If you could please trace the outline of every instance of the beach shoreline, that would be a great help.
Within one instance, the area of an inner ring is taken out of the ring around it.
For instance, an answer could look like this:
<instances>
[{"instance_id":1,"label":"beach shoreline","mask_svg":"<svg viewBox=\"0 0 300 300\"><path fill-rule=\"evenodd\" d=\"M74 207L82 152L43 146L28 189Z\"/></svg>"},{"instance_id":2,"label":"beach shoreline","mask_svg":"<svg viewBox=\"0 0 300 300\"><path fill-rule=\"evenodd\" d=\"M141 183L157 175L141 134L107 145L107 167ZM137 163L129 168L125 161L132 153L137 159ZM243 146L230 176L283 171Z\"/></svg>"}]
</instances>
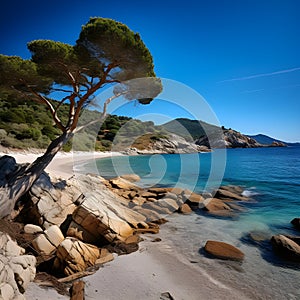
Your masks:
<instances>
[{"instance_id":1,"label":"beach shoreline","mask_svg":"<svg viewBox=\"0 0 300 300\"><path fill-rule=\"evenodd\" d=\"M76 174L76 169L74 169L74 166L81 164L87 163L97 159L115 156L120 156L125 155L119 152L64 152L62 151L57 153L45 170L48 173L52 176L59 177L63 179L68 179ZM18 164L31 163L36 159L41 156L42 156L44 152L36 150L36 151L19 150L10 152L8 151L0 151L0 156L8 155L14 157Z\"/></svg>"}]
</instances>

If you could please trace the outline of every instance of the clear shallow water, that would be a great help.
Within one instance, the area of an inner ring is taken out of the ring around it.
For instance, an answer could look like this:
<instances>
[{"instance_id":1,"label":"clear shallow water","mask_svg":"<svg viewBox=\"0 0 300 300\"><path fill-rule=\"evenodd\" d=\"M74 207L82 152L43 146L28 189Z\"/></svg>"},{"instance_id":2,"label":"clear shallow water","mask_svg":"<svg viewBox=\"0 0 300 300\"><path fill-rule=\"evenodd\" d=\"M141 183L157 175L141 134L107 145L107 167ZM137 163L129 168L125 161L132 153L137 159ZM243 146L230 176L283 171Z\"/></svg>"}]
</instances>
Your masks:
<instances>
[{"instance_id":1,"label":"clear shallow water","mask_svg":"<svg viewBox=\"0 0 300 300\"><path fill-rule=\"evenodd\" d=\"M225 174L222 180L214 173L208 181L211 170L212 161L210 153L176 155L128 156L105 158L97 161L97 165L100 175L107 178L123 174L136 173L142 178L141 185L146 186L158 185L163 186L179 186L200 192L204 189L209 190L218 187L218 184L228 184L241 185L247 189L246 193L252 195L255 201L248 204L249 213L244 214L240 217L246 222L260 222L262 227L285 227L295 217L300 216L300 147L289 147L285 148L266 148L244 149L227 149ZM224 157L221 153L220 158L216 157L217 163ZM220 168L220 174L224 169Z\"/></svg>"},{"instance_id":2,"label":"clear shallow water","mask_svg":"<svg viewBox=\"0 0 300 300\"><path fill-rule=\"evenodd\" d=\"M173 215L169 217L170 222L163 225L162 234L177 250L211 276L226 285L244 291L247 296L253 299L300 299L300 271L299 267L280 261L272 252L268 244L258 247L250 243L247 237L248 233L254 231L262 232L268 238L275 234L297 234L290 223L293 218L300 217L300 147L289 147L286 148L228 149L227 153L225 173L221 183L218 176L213 176L209 179L212 157L209 153L177 155L168 155L117 157L103 159L96 161L101 176L108 177L130 173L136 173L142 177L141 184L145 186L159 185L164 186L180 186L201 192L204 188L208 190L215 188L219 183L241 185L246 188L247 193L251 194L254 201L245 204L247 211L241 214L235 219L225 219L210 217L200 212L189 216ZM204 256L201 249L209 239L228 242L240 248L245 254L245 260L242 265L210 259ZM222 163L224 152L219 158ZM224 172L220 166L220 173Z\"/></svg>"}]
</instances>

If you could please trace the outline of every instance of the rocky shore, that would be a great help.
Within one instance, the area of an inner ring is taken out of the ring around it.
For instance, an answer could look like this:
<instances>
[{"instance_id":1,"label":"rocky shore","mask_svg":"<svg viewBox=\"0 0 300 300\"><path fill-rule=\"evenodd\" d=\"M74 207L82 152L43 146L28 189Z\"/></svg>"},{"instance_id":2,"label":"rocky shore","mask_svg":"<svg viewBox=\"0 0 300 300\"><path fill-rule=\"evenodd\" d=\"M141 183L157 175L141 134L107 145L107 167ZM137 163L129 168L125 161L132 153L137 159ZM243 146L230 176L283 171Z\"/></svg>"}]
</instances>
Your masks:
<instances>
[{"instance_id":1,"label":"rocky shore","mask_svg":"<svg viewBox=\"0 0 300 300\"><path fill-rule=\"evenodd\" d=\"M138 251L142 240L149 238L149 234L156 234L167 220L168 214L190 214L197 210L212 216L231 218L246 210L245 204L252 199L243 195L243 188L238 186L223 186L216 190L199 194L178 188L166 187L153 187L145 189L138 186L139 176L131 174L107 180L95 175L82 175L65 179L57 178L44 173L31 189L22 205L7 218L0 221L1 243L0 264L0 294L3 299L24 299L24 293L32 280L41 286L53 287L62 295L69 295L69 288L80 278L92 274L104 264L123 254L127 254ZM217 258L242 262L245 254L238 248L223 241L208 240L204 248L205 255ZM272 237L271 242L277 254L289 260L299 261L300 253L299 237L277 235ZM0 173L4 174L8 164L17 164L12 158L5 156L0 159ZM75 285L71 290L83 295L84 284L79 287ZM295 227L299 229L299 218L292 221ZM168 298L163 299L173 299L175 291L170 291ZM151 241L159 242L154 235ZM188 299L196 299L192 296Z\"/></svg>"},{"instance_id":2,"label":"rocky shore","mask_svg":"<svg viewBox=\"0 0 300 300\"><path fill-rule=\"evenodd\" d=\"M247 136L235 130L229 129L223 129L221 134L217 132L216 133L212 132L211 134L202 136L195 141L195 144L202 147L207 147L208 149L219 148L249 148L272 147L287 147L284 143L274 141L271 145L266 145L259 143L254 139Z\"/></svg>"}]
</instances>

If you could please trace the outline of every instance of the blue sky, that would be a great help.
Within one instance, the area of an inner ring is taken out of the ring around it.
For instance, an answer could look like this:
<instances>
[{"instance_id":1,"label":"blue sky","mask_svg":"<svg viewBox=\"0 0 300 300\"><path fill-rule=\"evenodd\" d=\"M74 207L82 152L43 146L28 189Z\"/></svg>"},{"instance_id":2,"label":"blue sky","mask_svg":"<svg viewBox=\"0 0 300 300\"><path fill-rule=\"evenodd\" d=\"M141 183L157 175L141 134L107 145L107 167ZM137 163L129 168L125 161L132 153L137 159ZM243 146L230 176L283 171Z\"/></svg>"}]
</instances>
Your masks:
<instances>
[{"instance_id":1,"label":"blue sky","mask_svg":"<svg viewBox=\"0 0 300 300\"><path fill-rule=\"evenodd\" d=\"M300 141L300 1L296 0L194 0L178 1L174 0L130 1L84 1L80 0L66 1L11 1L9 6L1 10L0 17L2 40L0 47L0 54L17 55L27 58L31 57L26 47L27 42L36 39L51 39L67 43L74 44L79 34L82 25L86 23L91 16L108 17L124 23L134 31L139 32L143 40L153 55L157 76L178 81L190 87L203 96L217 116L221 125L232 128L247 134L263 133L285 141ZM167 109L172 117L185 117L184 112L166 106L166 102L158 101L145 110L162 115ZM121 111L132 116L141 114L142 108L129 105ZM195 104L195 110L202 109Z\"/></svg>"}]
</instances>

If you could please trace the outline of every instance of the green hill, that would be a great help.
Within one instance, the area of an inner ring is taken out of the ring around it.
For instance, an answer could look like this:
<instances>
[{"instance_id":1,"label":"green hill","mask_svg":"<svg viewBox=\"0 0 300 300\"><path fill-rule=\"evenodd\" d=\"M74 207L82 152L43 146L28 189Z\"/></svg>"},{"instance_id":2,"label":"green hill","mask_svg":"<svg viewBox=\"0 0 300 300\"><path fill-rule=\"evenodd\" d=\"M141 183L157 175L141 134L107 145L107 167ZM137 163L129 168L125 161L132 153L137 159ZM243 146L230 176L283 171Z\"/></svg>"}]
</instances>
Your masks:
<instances>
[{"instance_id":1,"label":"green hill","mask_svg":"<svg viewBox=\"0 0 300 300\"><path fill-rule=\"evenodd\" d=\"M160 127L165 130L183 137L188 141L196 140L197 139L205 135L208 135L214 132L215 132L218 127L214 125L209 124L203 121L193 120L185 118L178 118L174 120L173 120L162 125Z\"/></svg>"},{"instance_id":2,"label":"green hill","mask_svg":"<svg viewBox=\"0 0 300 300\"><path fill-rule=\"evenodd\" d=\"M300 146L300 143L292 143L286 142L279 140L273 138L263 134L259 134L255 135L249 135L247 136L254 139L261 144L267 145L271 145L274 142L283 143L289 146Z\"/></svg>"},{"instance_id":3,"label":"green hill","mask_svg":"<svg viewBox=\"0 0 300 300\"><path fill-rule=\"evenodd\" d=\"M3 96L0 102L0 145L6 147L22 149L35 148L46 148L50 143L54 139L60 135L60 130L53 125L53 121L50 113L46 107L35 102L13 99L7 99ZM101 127L96 123L87 129L85 129L76 134L76 150L85 151L93 149L97 151L106 151L111 150L112 144L117 144L120 150L125 147L131 145L138 136L150 133L153 137L160 136L165 133L163 129L156 126L150 121L144 122L123 116L108 115ZM82 123L86 123L100 117L98 112L85 110L85 112L81 117ZM65 104L60 107L59 116L62 121L67 121L67 116L69 112L69 105ZM65 146L63 150L68 151L72 149L72 140Z\"/></svg>"}]
</instances>

